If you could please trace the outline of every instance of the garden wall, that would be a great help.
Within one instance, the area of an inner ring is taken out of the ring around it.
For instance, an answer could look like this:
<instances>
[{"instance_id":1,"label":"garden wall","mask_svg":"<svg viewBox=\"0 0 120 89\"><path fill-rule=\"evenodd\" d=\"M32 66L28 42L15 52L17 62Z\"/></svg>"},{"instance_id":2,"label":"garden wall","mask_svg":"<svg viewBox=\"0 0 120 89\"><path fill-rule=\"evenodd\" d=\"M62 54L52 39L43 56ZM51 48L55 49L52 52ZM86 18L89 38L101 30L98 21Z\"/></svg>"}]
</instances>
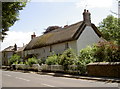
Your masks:
<instances>
[{"instance_id":1,"label":"garden wall","mask_svg":"<svg viewBox=\"0 0 120 89\"><path fill-rule=\"evenodd\" d=\"M120 78L120 62L108 62L104 63L98 62L100 63L96 62L98 63L91 63L87 65L87 71L89 76L100 76L105 77L103 76L108 77L115 77Z\"/></svg>"},{"instance_id":2,"label":"garden wall","mask_svg":"<svg viewBox=\"0 0 120 89\"><path fill-rule=\"evenodd\" d=\"M65 72L64 69L65 68L61 65L48 65L44 64L40 66L39 64L34 64L31 66L23 64L12 64L11 68L14 70L27 70L40 71L45 71L58 72ZM80 71L77 69L77 65L68 65L68 69L67 72L72 73L77 73L77 75Z\"/></svg>"}]
</instances>

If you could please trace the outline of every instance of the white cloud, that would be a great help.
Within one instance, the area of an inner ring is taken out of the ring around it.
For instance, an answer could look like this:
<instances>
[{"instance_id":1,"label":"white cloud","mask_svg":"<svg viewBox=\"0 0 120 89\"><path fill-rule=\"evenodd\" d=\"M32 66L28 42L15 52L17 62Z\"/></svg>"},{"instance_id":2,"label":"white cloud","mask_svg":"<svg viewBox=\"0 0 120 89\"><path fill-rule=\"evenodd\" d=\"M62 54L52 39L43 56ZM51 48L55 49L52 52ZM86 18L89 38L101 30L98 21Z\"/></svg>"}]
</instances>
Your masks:
<instances>
[{"instance_id":1,"label":"white cloud","mask_svg":"<svg viewBox=\"0 0 120 89\"><path fill-rule=\"evenodd\" d=\"M32 2L78 2L80 0L29 0Z\"/></svg>"},{"instance_id":2,"label":"white cloud","mask_svg":"<svg viewBox=\"0 0 120 89\"><path fill-rule=\"evenodd\" d=\"M112 0L81 0L81 1L76 3L77 8L78 7L89 8L108 8L112 6Z\"/></svg>"},{"instance_id":3,"label":"white cloud","mask_svg":"<svg viewBox=\"0 0 120 89\"><path fill-rule=\"evenodd\" d=\"M27 44L31 39L31 34L33 34L33 32L21 32L9 31L8 34L1 45L1 50L2 50L7 47L12 46L14 46L15 42L18 46L18 47L22 47L24 42L24 44Z\"/></svg>"}]
</instances>

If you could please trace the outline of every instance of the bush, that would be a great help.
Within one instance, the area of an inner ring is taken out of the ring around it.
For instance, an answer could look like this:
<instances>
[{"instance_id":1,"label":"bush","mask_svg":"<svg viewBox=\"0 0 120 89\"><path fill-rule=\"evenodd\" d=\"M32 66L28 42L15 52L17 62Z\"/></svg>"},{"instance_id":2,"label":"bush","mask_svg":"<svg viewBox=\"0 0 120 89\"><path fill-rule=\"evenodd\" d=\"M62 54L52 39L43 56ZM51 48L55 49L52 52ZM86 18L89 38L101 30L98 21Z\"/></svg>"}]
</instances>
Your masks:
<instances>
[{"instance_id":1,"label":"bush","mask_svg":"<svg viewBox=\"0 0 120 89\"><path fill-rule=\"evenodd\" d=\"M34 57L30 58L29 57L25 64L29 65L30 66L34 65L32 64L37 64L38 62L38 60Z\"/></svg>"},{"instance_id":2,"label":"bush","mask_svg":"<svg viewBox=\"0 0 120 89\"><path fill-rule=\"evenodd\" d=\"M25 64L22 62L18 63L21 64Z\"/></svg>"},{"instance_id":3,"label":"bush","mask_svg":"<svg viewBox=\"0 0 120 89\"><path fill-rule=\"evenodd\" d=\"M47 58L45 63L49 65L54 65L58 64L58 59L59 61L58 57L59 58L54 52L54 54L50 56Z\"/></svg>"},{"instance_id":4,"label":"bush","mask_svg":"<svg viewBox=\"0 0 120 89\"><path fill-rule=\"evenodd\" d=\"M89 46L81 50L80 51L79 59L82 60L88 60L91 61L89 60L93 61L91 60L95 61L94 56L94 51L96 50L96 46L90 47L92 46Z\"/></svg>"},{"instance_id":5,"label":"bush","mask_svg":"<svg viewBox=\"0 0 120 89\"><path fill-rule=\"evenodd\" d=\"M89 46L81 50L80 51L80 56L79 54L78 59L76 63L77 67L77 68L80 72L80 74L85 74L86 72L86 67L88 63L95 62L96 60L93 55L94 55L94 51L96 48L95 47L93 48Z\"/></svg>"},{"instance_id":6,"label":"bush","mask_svg":"<svg viewBox=\"0 0 120 89\"><path fill-rule=\"evenodd\" d=\"M77 57L72 49L67 49L69 50L65 50L63 54L60 56L59 63L61 65L63 65L65 71L69 69L68 66L68 65L72 65L75 64L75 63L77 59Z\"/></svg>"},{"instance_id":7,"label":"bush","mask_svg":"<svg viewBox=\"0 0 120 89\"><path fill-rule=\"evenodd\" d=\"M119 46L113 42L103 41L105 42L100 42L93 46L92 47L88 46L88 47L81 50L80 53L79 59L82 58L80 59L85 59L98 62L120 62L120 46Z\"/></svg>"},{"instance_id":8,"label":"bush","mask_svg":"<svg viewBox=\"0 0 120 89\"><path fill-rule=\"evenodd\" d=\"M16 54L15 54L13 55L12 55L8 61L9 65L16 64L18 64L20 61L20 56Z\"/></svg>"},{"instance_id":9,"label":"bush","mask_svg":"<svg viewBox=\"0 0 120 89\"><path fill-rule=\"evenodd\" d=\"M41 59L40 57L41 63L41 64L45 64L46 59L44 58L46 57L42 57Z\"/></svg>"},{"instance_id":10,"label":"bush","mask_svg":"<svg viewBox=\"0 0 120 89\"><path fill-rule=\"evenodd\" d=\"M42 60L40 59L36 59L38 60L38 64L41 65L42 64Z\"/></svg>"},{"instance_id":11,"label":"bush","mask_svg":"<svg viewBox=\"0 0 120 89\"><path fill-rule=\"evenodd\" d=\"M94 56L97 60L95 61L101 62L105 61L106 62L120 62L120 46L119 46L113 42L99 42L96 46L97 48L95 52L94 51Z\"/></svg>"},{"instance_id":12,"label":"bush","mask_svg":"<svg viewBox=\"0 0 120 89\"><path fill-rule=\"evenodd\" d=\"M88 47L81 50L80 49L80 54L76 63L77 66L78 64L78 69L79 69L81 74L85 74L86 72L86 67L88 63L95 62L120 62L120 46L119 46L113 42L109 42L105 41L104 42L100 42L97 44L91 47L89 45Z\"/></svg>"}]
</instances>

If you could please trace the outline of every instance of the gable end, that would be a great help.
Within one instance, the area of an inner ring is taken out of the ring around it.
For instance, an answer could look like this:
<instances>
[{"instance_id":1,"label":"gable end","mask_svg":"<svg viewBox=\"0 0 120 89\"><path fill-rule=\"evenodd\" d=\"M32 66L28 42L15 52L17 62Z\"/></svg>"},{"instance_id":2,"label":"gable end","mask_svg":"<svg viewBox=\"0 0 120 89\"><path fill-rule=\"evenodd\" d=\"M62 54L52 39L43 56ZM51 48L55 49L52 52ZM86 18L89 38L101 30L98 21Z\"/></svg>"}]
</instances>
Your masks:
<instances>
[{"instance_id":1,"label":"gable end","mask_svg":"<svg viewBox=\"0 0 120 89\"><path fill-rule=\"evenodd\" d=\"M80 26L76 32L73 37L76 41L77 40L85 28L86 26L84 22L80 25Z\"/></svg>"},{"instance_id":2,"label":"gable end","mask_svg":"<svg viewBox=\"0 0 120 89\"><path fill-rule=\"evenodd\" d=\"M95 32L99 37L102 37L102 35L100 31L98 29L94 24L91 24L91 26Z\"/></svg>"}]
</instances>

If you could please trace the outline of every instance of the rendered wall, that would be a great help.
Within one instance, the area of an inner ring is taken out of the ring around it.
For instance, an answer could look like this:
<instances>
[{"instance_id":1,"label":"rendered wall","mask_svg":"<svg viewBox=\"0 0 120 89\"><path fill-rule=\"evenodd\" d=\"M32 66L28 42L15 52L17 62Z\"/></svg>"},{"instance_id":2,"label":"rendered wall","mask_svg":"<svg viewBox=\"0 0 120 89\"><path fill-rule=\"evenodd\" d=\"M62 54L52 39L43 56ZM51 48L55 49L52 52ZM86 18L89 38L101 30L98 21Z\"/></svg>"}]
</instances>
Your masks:
<instances>
[{"instance_id":1,"label":"rendered wall","mask_svg":"<svg viewBox=\"0 0 120 89\"><path fill-rule=\"evenodd\" d=\"M65 45L67 43L68 43L69 48L75 49L74 50L74 52L78 52L75 50L77 50L76 43L76 41L69 41L69 42L62 43L51 45L51 51L57 54L61 54L66 50ZM47 47L44 47L36 49L29 50L25 51L25 56L27 56L29 54L33 54L37 55L37 58L46 58L51 54L50 50L50 46L45 46Z\"/></svg>"},{"instance_id":2,"label":"rendered wall","mask_svg":"<svg viewBox=\"0 0 120 89\"><path fill-rule=\"evenodd\" d=\"M92 27L91 26L87 26L81 34L77 41L77 52L79 53L80 50L87 47L88 45L92 45L92 44L96 43L101 40L98 36L94 31Z\"/></svg>"}]
</instances>

